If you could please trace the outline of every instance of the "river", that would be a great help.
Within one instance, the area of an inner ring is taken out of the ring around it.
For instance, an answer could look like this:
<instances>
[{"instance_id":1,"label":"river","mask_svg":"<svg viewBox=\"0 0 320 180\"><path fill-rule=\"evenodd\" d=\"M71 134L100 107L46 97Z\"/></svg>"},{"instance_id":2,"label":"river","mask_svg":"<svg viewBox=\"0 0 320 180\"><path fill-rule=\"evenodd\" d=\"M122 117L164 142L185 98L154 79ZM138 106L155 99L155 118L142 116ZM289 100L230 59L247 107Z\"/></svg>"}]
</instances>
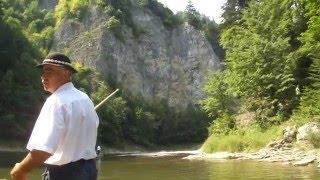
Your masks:
<instances>
[{"instance_id":1,"label":"river","mask_svg":"<svg viewBox=\"0 0 320 180\"><path fill-rule=\"evenodd\" d=\"M200 161L193 161L185 160L181 159L189 153L172 153L165 154L161 153L145 154L136 154L108 155L103 158L100 165L99 176L98 180L215 180L220 179L229 180L237 180L241 179L245 180L250 179L273 179L277 180L296 179L320 179L320 169L313 166L303 167L295 167L274 163L259 162L255 161L233 160ZM2 152L0 155L0 180L9 180L9 170L13 163L19 159L24 155L21 153L6 153ZM35 169L29 176L29 180L39 180L42 169Z\"/></svg>"}]
</instances>

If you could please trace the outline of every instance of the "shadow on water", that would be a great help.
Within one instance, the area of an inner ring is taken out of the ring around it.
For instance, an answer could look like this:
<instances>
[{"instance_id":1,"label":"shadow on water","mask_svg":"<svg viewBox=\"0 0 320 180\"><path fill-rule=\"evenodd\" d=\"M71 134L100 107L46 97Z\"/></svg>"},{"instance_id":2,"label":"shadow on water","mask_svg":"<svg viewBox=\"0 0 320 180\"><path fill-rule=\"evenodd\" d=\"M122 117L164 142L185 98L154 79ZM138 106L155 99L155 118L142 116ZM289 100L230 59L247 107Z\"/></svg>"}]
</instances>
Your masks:
<instances>
[{"instance_id":1,"label":"shadow on water","mask_svg":"<svg viewBox=\"0 0 320 180\"><path fill-rule=\"evenodd\" d=\"M189 154L187 153L173 153L170 155L163 152L157 153L140 153L114 154L104 156L100 165L99 176L98 180L131 180L135 179L140 180L211 180L224 179L228 180L249 179L279 179L283 180L300 179L320 179L320 172L315 166L301 167L295 167L275 163L271 163L252 161L227 160L207 161L195 161L183 160L182 158ZM25 155L25 153L2 153L0 155L0 179L9 179L8 174L11 166ZM33 171L29 176L29 180L39 180L42 169L40 168Z\"/></svg>"}]
</instances>

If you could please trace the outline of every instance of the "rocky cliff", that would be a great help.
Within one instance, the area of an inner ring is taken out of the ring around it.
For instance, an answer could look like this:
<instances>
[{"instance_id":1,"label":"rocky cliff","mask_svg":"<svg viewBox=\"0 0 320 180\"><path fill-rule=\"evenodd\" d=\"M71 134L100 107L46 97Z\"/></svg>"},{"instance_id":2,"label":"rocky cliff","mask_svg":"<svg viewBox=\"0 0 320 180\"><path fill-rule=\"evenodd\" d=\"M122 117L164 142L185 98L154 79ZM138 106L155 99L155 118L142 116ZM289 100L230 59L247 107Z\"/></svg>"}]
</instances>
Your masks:
<instances>
[{"instance_id":1,"label":"rocky cliff","mask_svg":"<svg viewBox=\"0 0 320 180\"><path fill-rule=\"evenodd\" d=\"M54 10L54 9L56 5L58 0L39 0L39 4L40 8L44 9L53 10Z\"/></svg>"},{"instance_id":2,"label":"rocky cliff","mask_svg":"<svg viewBox=\"0 0 320 180\"><path fill-rule=\"evenodd\" d=\"M154 14L148 9L133 7L130 10L133 22L139 26L144 31L138 37L133 35L130 27L126 28L124 35L124 40L118 39L105 25L108 18L100 8L96 7L90 7L86 13L85 17L80 20L71 20L65 19L60 27L56 31L51 51L58 51L70 54L71 58L96 69L103 75L106 80L128 92L135 95L142 95L147 101L151 101L155 99L165 99L170 107L179 107L183 109L190 104L198 103L199 99L204 95L201 89L207 73L210 70L216 70L220 68L220 62L218 57L205 37L203 33L195 29L186 23L176 28L166 28L160 18Z\"/></svg>"}]
</instances>

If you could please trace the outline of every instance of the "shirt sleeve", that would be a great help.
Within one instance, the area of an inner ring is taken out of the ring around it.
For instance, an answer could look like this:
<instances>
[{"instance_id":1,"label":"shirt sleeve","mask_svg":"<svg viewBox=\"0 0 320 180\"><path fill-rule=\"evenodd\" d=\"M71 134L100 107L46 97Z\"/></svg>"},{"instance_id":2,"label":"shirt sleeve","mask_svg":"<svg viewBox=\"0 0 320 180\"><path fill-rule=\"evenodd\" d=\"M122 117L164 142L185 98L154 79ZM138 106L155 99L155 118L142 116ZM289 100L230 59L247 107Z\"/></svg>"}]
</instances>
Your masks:
<instances>
[{"instance_id":1,"label":"shirt sleeve","mask_svg":"<svg viewBox=\"0 0 320 180\"><path fill-rule=\"evenodd\" d=\"M30 151L35 150L45 151L53 155L58 147L59 142L63 136L65 129L65 120L64 122L65 112L63 107L53 100L48 98L43 107L42 108L34 127L28 143L26 148Z\"/></svg>"}]
</instances>

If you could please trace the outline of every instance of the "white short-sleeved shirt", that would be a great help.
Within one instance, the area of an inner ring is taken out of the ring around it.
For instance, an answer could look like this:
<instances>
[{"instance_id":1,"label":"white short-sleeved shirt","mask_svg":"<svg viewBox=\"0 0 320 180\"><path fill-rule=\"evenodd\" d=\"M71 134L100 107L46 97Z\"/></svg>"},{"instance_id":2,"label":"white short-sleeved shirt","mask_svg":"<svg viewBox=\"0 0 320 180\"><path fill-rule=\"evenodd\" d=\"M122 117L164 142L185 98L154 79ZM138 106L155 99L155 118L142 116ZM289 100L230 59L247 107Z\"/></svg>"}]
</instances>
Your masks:
<instances>
[{"instance_id":1,"label":"white short-sleeved shirt","mask_svg":"<svg viewBox=\"0 0 320 180\"><path fill-rule=\"evenodd\" d=\"M45 164L61 165L76 161L80 159L91 159L97 157L95 150L99 120L94 108L93 104L89 97L84 93L76 89L71 82L61 85L51 96L50 94L43 106L36 122L28 143L26 148L31 151L34 150L41 150L53 154L46 160Z\"/></svg>"}]
</instances>

